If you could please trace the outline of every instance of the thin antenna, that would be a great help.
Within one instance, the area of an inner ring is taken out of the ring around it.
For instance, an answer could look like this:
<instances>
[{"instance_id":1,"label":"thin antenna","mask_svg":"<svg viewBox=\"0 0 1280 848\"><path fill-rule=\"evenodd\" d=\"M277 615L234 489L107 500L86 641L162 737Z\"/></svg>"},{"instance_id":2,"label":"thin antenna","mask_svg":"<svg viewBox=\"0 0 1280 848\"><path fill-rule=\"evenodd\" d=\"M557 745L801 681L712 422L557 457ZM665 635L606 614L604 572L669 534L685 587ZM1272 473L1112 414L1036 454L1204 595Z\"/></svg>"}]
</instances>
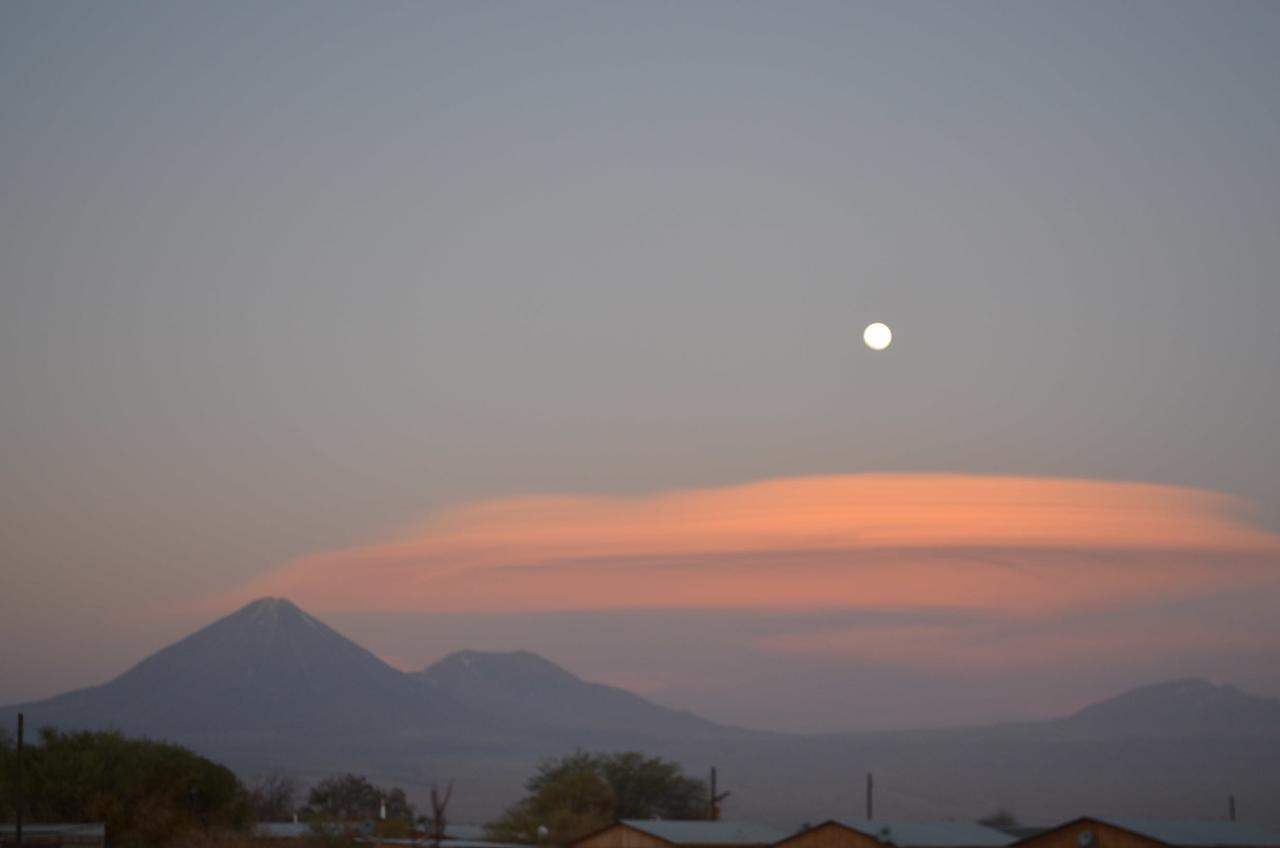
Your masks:
<instances>
[{"instance_id":1,"label":"thin antenna","mask_svg":"<svg viewBox=\"0 0 1280 848\"><path fill-rule=\"evenodd\" d=\"M717 793L717 769L713 766L710 773L710 820L716 821L720 820L720 805L731 793L729 792Z\"/></svg>"},{"instance_id":2,"label":"thin antenna","mask_svg":"<svg viewBox=\"0 0 1280 848\"><path fill-rule=\"evenodd\" d=\"M866 819L870 822L873 818L873 776L871 772L868 772L866 778Z\"/></svg>"}]
</instances>

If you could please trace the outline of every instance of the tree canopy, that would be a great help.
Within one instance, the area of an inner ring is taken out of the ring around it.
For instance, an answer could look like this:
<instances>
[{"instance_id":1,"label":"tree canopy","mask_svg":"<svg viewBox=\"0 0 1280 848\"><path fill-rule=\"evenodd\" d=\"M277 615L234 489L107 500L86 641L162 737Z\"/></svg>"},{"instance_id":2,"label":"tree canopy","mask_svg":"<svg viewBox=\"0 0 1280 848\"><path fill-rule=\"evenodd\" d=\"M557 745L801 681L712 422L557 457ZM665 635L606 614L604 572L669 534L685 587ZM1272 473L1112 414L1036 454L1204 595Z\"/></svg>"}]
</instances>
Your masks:
<instances>
[{"instance_id":1,"label":"tree canopy","mask_svg":"<svg viewBox=\"0 0 1280 848\"><path fill-rule=\"evenodd\" d=\"M24 748L24 817L28 821L74 822L105 821L111 844L120 848L166 844L179 835L197 829L246 828L249 822L250 808L246 791L230 770L177 745L124 737L120 732L88 731L64 733L52 728L41 729L37 743ZM0 741L0 820L13 820L16 814L17 752L11 740Z\"/></svg>"},{"instance_id":2,"label":"tree canopy","mask_svg":"<svg viewBox=\"0 0 1280 848\"><path fill-rule=\"evenodd\" d=\"M280 774L269 774L259 778L248 790L254 821L285 821L294 814L297 802L298 784L293 778Z\"/></svg>"},{"instance_id":3,"label":"tree canopy","mask_svg":"<svg viewBox=\"0 0 1280 848\"><path fill-rule=\"evenodd\" d=\"M494 836L503 840L532 842L540 841L539 828L546 828L545 840L561 844L623 818L706 819L709 815L709 791L705 782L685 775L679 764L634 752L609 754L580 752L544 761L526 785L528 794L488 828Z\"/></svg>"},{"instance_id":4,"label":"tree canopy","mask_svg":"<svg viewBox=\"0 0 1280 848\"><path fill-rule=\"evenodd\" d=\"M379 818L381 805L385 802L388 820L402 820L411 823L414 817L413 808L408 802L403 789L396 787L386 790L372 784L362 775L348 774L327 778L310 789L306 811L309 816L341 821L373 820Z\"/></svg>"},{"instance_id":5,"label":"tree canopy","mask_svg":"<svg viewBox=\"0 0 1280 848\"><path fill-rule=\"evenodd\" d=\"M984 817L977 820L977 823L986 826L995 828L1016 827L1019 823L1017 819L1012 813L1007 810L1002 808Z\"/></svg>"}]
</instances>

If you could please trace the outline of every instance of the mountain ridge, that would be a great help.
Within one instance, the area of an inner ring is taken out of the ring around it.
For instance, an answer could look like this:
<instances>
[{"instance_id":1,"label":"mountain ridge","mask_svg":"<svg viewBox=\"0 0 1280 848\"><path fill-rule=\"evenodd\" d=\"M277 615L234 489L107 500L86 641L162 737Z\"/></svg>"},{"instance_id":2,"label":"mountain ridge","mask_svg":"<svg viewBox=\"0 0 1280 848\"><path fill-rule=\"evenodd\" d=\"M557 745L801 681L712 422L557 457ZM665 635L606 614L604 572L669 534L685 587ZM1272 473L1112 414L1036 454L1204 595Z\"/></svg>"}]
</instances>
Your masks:
<instances>
[{"instance_id":1,"label":"mountain ridge","mask_svg":"<svg viewBox=\"0 0 1280 848\"><path fill-rule=\"evenodd\" d=\"M1187 733L1220 735L1239 732L1241 727L1280 733L1280 700L1248 693L1230 684L1215 684L1203 678L1192 677L1141 686L1083 708L1059 721L1076 726L1095 728L1100 731L1115 728L1144 735L1163 734L1181 735Z\"/></svg>"},{"instance_id":2,"label":"mountain ridge","mask_svg":"<svg viewBox=\"0 0 1280 848\"><path fill-rule=\"evenodd\" d=\"M279 771L309 781L347 770L401 785L420 802L432 783L453 779L466 788L456 803L458 815L487 819L515 800L538 762L576 750L638 750L679 761L696 773L714 764L732 784L735 800L761 821L792 824L838 813L849 803L851 776L874 770L887 810L902 818L975 818L1001 805L1025 817L1093 814L1208 815L1205 786L1235 793L1243 808L1262 809L1280 793L1280 701L1194 678L1137 687L1059 718L974 728L799 735L732 728L685 711L660 706L626 690L583 680L555 663L529 651L458 651L417 672L401 672L285 599L261 598L151 655L107 683L0 710L0 722L23 709L31 726L112 727L185 745L250 777Z\"/></svg>"},{"instance_id":3,"label":"mountain ridge","mask_svg":"<svg viewBox=\"0 0 1280 848\"><path fill-rule=\"evenodd\" d=\"M661 706L625 689L584 680L536 653L522 650L504 652L463 650L452 653L411 676L450 694L456 700L512 722L561 730L607 731L625 725L636 738L701 736L742 732L686 711Z\"/></svg>"},{"instance_id":4,"label":"mountain ridge","mask_svg":"<svg viewBox=\"0 0 1280 848\"><path fill-rule=\"evenodd\" d=\"M376 726L381 734L412 734L425 729L432 720L465 727L474 723L474 713L442 695L425 695L398 671L287 600L263 597L147 657L107 683L4 709L24 708L36 723L112 728L178 738L216 734L256 738L353 733L359 735ZM403 708L412 700L413 711Z\"/></svg>"},{"instance_id":5,"label":"mountain ridge","mask_svg":"<svg viewBox=\"0 0 1280 848\"><path fill-rule=\"evenodd\" d=\"M156 693L178 696L175 700L198 719L207 718L200 697L219 684L242 691L266 690L266 697L248 698L254 708L268 708L281 689L293 687L309 697L312 706L332 714L313 728L318 732L349 730L368 712L370 700L413 705L413 715L402 709L397 719L375 711L367 718L384 733L388 730L419 732L426 724L496 722L509 731L527 730L532 725L556 730L608 731L621 722L637 737L752 733L823 738L867 735L925 735L1005 729L1008 733L1048 729L1072 735L1280 735L1280 699L1254 695L1229 684L1217 685L1197 676L1138 686L1058 718L934 730L848 731L804 734L750 731L725 725L683 709L661 706L625 689L585 680L535 652L458 650L414 673L400 671L284 598L260 597L145 658L104 684L71 690L45 699L0 707L1 712L20 708L71 718L84 701L110 724L126 730L144 722L164 733L183 730L183 724L159 713ZM323 710L325 697L342 696L340 711L347 719L334 725L334 710ZM222 712L219 732L233 729L225 725L246 710ZM276 723L286 729L298 731L297 714ZM140 687L149 690L145 698L134 697Z\"/></svg>"}]
</instances>

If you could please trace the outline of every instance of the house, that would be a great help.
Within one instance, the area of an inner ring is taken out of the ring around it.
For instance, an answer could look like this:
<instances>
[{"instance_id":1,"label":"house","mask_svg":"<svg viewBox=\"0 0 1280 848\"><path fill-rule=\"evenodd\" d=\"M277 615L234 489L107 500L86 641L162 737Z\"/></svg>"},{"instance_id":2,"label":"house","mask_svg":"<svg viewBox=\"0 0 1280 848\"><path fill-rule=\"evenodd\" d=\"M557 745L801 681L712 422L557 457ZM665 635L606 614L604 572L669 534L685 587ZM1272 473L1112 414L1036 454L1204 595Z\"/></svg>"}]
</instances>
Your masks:
<instances>
[{"instance_id":1,"label":"house","mask_svg":"<svg viewBox=\"0 0 1280 848\"><path fill-rule=\"evenodd\" d=\"M888 845L897 848L1003 848L1016 842L1016 838L998 829L973 823L949 821L905 821L883 820L861 821L831 820L803 830L776 843L779 848L883 848Z\"/></svg>"},{"instance_id":2,"label":"house","mask_svg":"<svg viewBox=\"0 0 1280 848\"><path fill-rule=\"evenodd\" d=\"M1111 818L1081 817L1017 842L1017 848L1280 848L1280 836L1240 822L1220 820L1150 820Z\"/></svg>"},{"instance_id":3,"label":"house","mask_svg":"<svg viewBox=\"0 0 1280 848\"><path fill-rule=\"evenodd\" d=\"M713 848L764 848L772 845L785 836L784 832L772 827L750 823L722 821L641 820L632 819L620 821L571 842L571 848Z\"/></svg>"}]
</instances>

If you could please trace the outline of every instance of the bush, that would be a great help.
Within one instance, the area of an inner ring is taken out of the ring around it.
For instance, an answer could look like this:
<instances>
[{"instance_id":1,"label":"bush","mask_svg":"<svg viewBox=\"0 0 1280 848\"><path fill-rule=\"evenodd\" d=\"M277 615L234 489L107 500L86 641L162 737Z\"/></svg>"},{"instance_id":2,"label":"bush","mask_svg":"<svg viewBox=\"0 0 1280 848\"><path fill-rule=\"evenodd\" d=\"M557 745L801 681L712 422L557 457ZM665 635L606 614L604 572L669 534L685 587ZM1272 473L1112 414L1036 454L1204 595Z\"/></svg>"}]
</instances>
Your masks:
<instances>
[{"instance_id":1,"label":"bush","mask_svg":"<svg viewBox=\"0 0 1280 848\"><path fill-rule=\"evenodd\" d=\"M41 729L37 743L24 749L24 816L28 821L105 822L110 843L117 848L166 844L194 830L245 830L251 814L246 791L230 770L177 745L127 737L116 731L87 731L63 733L51 728ZM16 814L17 751L11 744L0 746L0 820L12 820Z\"/></svg>"}]
</instances>

